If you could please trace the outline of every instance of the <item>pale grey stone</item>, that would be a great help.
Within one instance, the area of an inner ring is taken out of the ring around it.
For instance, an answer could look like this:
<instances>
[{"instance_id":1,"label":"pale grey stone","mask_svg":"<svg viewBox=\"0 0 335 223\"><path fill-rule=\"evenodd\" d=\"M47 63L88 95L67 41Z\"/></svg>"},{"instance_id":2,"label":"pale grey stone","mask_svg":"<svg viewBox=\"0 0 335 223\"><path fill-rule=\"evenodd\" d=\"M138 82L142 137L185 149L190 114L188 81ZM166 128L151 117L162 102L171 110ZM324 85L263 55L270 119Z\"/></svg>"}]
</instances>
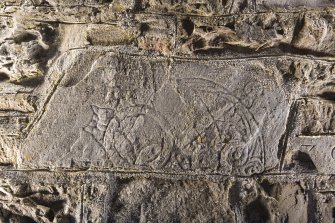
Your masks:
<instances>
[{"instance_id":1,"label":"pale grey stone","mask_svg":"<svg viewBox=\"0 0 335 223\"><path fill-rule=\"evenodd\" d=\"M64 79L54 93L42 117L29 132L27 137L22 143L22 167L44 168L69 167L77 164L97 168L115 168L174 172L179 171L247 175L259 173L276 166L279 162L277 157L279 140L285 129L290 102L282 82L282 75L270 60L247 61L243 60L234 62L225 61L155 60L142 56L139 61L134 57L127 57L126 61L121 57L110 54L102 54L95 60L90 61L91 68L78 80L72 80L72 73L65 74ZM79 58L72 54L63 57L60 61L69 61L73 58ZM85 63L85 58L72 62ZM81 66L83 73L85 64Z\"/></svg>"}]
</instances>

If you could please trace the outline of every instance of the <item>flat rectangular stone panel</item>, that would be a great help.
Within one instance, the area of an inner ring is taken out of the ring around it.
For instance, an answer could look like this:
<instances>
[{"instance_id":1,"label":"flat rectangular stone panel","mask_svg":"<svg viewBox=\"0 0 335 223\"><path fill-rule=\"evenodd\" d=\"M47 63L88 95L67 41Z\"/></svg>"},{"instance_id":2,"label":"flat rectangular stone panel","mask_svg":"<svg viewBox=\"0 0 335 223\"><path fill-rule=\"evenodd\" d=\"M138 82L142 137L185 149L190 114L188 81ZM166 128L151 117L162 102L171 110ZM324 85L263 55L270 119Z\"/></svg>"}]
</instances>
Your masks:
<instances>
[{"instance_id":1,"label":"flat rectangular stone panel","mask_svg":"<svg viewBox=\"0 0 335 223\"><path fill-rule=\"evenodd\" d=\"M285 121L288 114L289 104L285 90L282 86L281 74L276 71L276 61L265 60L259 61L218 61L174 60L157 59L149 61L147 57L137 59L130 57L122 62L122 57L111 54L102 54L95 61L91 61L91 69L79 79L73 80L67 73L48 104L43 115L22 142L22 161L21 168L33 168L82 167L122 169L141 171L193 172L247 175L261 172L278 164L277 152L279 140L285 128Z\"/></svg>"}]
</instances>

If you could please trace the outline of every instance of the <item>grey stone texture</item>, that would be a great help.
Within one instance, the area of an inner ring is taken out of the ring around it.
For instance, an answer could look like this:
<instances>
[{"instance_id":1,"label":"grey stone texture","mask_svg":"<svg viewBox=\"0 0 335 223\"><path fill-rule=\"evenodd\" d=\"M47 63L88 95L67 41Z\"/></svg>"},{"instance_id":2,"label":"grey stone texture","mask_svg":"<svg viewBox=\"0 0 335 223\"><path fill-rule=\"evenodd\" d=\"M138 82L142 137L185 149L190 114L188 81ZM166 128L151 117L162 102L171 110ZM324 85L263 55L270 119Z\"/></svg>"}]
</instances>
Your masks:
<instances>
[{"instance_id":1,"label":"grey stone texture","mask_svg":"<svg viewBox=\"0 0 335 223\"><path fill-rule=\"evenodd\" d=\"M128 0L1 0L0 7L0 223L145 222L303 223L335 223L335 3L331 0Z\"/></svg>"}]
</instances>

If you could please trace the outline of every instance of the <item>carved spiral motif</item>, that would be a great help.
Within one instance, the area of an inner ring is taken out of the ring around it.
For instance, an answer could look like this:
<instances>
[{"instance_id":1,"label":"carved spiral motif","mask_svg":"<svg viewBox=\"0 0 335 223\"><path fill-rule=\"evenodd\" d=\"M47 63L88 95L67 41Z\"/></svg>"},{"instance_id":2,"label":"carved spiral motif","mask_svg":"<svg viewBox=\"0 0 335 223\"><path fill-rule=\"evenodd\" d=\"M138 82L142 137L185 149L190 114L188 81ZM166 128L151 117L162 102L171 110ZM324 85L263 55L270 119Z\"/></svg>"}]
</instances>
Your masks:
<instances>
[{"instance_id":1,"label":"carved spiral motif","mask_svg":"<svg viewBox=\"0 0 335 223\"><path fill-rule=\"evenodd\" d=\"M171 123L168 118L152 107L148 106L144 109L140 106L125 109L121 114L126 114L126 116L119 115L110 109L93 106L94 115L90 124L85 128L106 151L115 151L111 153L112 160L119 160L115 163L125 166L149 167L155 169L162 169L167 168L187 170L194 169L206 169L212 171L228 171L224 169L219 169L221 163L220 159L225 159L231 167L233 174L250 175L263 171L264 157L262 136L257 121L250 110L255 100L243 100L250 98L245 94L260 95L262 91L260 85L249 83L243 88L244 93L238 97L234 95L222 86L210 80L198 79L192 79L182 79L178 81L178 86L182 86L187 92L183 94L182 89L180 95L187 101L185 110L189 109L198 112L201 116L191 116L195 125L182 135L178 135L170 130L176 128L175 123ZM212 107L206 104L202 98L205 94L213 99ZM222 156L217 154L226 154Z\"/></svg>"},{"instance_id":2,"label":"carved spiral motif","mask_svg":"<svg viewBox=\"0 0 335 223\"><path fill-rule=\"evenodd\" d=\"M263 91L261 83L249 82L244 86L243 91L239 97L235 95L222 86L210 80L198 79L184 79L179 82L191 88L197 97L209 92L211 94L217 94L220 99L219 114L215 116L213 114L213 124L222 133L217 137L222 145L225 145L223 149L228 151L227 160L232 167L233 174L250 175L262 172L264 168L264 151L262 135L259 129L258 123L250 109L255 103L253 98L261 96ZM228 108L223 110L222 107Z\"/></svg>"}]
</instances>

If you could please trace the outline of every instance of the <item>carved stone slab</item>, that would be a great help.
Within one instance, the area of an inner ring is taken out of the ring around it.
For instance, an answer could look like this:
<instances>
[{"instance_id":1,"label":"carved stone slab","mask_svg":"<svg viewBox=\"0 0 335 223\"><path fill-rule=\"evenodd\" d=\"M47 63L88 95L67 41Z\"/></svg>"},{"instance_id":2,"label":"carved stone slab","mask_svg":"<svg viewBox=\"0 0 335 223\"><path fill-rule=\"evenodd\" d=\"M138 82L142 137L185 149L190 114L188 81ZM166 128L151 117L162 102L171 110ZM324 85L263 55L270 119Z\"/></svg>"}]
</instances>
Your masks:
<instances>
[{"instance_id":1,"label":"carved stone slab","mask_svg":"<svg viewBox=\"0 0 335 223\"><path fill-rule=\"evenodd\" d=\"M270 60L256 61L215 61L177 60L150 60L144 56L139 59L129 58L125 60L113 54L103 54L97 59L91 62L91 69L78 80L73 80L72 74L66 74L59 88L57 88L42 117L34 126L22 144L22 167L48 168L67 167L81 167L110 168L135 170L179 172L192 172L249 175L262 172L278 164L277 145L285 128L289 107L289 102L282 84L281 75Z\"/></svg>"}]
</instances>

